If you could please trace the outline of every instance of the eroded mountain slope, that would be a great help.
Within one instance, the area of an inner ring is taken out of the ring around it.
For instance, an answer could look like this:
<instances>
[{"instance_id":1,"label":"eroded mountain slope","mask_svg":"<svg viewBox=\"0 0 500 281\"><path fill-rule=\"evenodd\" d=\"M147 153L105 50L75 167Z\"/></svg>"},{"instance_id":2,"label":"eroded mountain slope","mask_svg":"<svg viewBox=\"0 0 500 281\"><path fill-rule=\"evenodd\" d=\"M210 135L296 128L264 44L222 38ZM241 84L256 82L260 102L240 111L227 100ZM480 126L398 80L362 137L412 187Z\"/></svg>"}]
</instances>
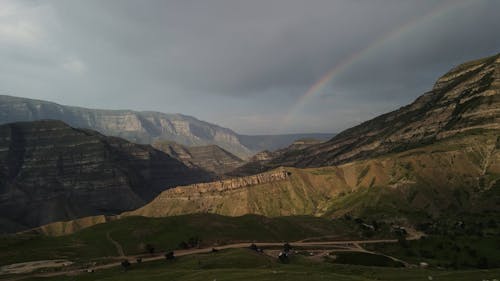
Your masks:
<instances>
[{"instance_id":1,"label":"eroded mountain slope","mask_svg":"<svg viewBox=\"0 0 500 281\"><path fill-rule=\"evenodd\" d=\"M149 146L134 144L118 138L104 136L94 131L75 129L59 121L39 121L15 123L0 126L0 215L2 223L0 230L7 231L36 226L54 221L71 219L95 214L115 214L142 206L165 189L179 185L208 180L208 175L201 171L189 168L175 159Z\"/></svg>"},{"instance_id":2,"label":"eroded mountain slope","mask_svg":"<svg viewBox=\"0 0 500 281\"><path fill-rule=\"evenodd\" d=\"M211 183L176 188L165 191L150 203L141 208L125 215L162 216L205 212L233 216L237 216L250 213L268 216L301 215L323 215L336 216L351 212L361 212L370 206L385 209L390 213L400 210L438 214L452 208L465 208L462 210L478 210L484 208L500 208L490 198L482 203L479 199L483 194L500 188L500 160L498 131L482 131L475 134L460 135L435 144L392 155L335 166L309 169L283 168L260 174L274 176L276 180L271 180L257 184L239 185ZM374 198L357 197L364 192L373 193ZM385 194L389 194L390 200L384 202ZM276 176L283 173L289 173L283 178Z\"/></svg>"},{"instance_id":3,"label":"eroded mountain slope","mask_svg":"<svg viewBox=\"0 0 500 281\"><path fill-rule=\"evenodd\" d=\"M465 63L453 69L437 80L431 91L419 97L411 104L389 113L382 115L345 131L337 135L330 141L300 150L293 150L277 157L268 163L264 169L282 166L311 167L334 165L358 159L364 159L392 152L402 151L448 137L458 133L476 129L500 129L500 54L490 57Z\"/></svg>"}]
</instances>

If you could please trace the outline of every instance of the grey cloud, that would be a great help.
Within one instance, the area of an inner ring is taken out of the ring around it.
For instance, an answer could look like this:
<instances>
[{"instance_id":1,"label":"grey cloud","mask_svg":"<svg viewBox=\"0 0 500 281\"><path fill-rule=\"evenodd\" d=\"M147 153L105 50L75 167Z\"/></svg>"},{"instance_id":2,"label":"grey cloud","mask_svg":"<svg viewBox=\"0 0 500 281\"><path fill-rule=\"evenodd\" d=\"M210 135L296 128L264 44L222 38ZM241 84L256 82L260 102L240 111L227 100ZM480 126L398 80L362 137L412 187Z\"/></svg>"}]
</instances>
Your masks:
<instances>
[{"instance_id":1,"label":"grey cloud","mask_svg":"<svg viewBox=\"0 0 500 281\"><path fill-rule=\"evenodd\" d=\"M460 1L341 0L337 1L269 0L244 1L226 0L196 1L190 0L168 1L95 1L4 1L11 9L0 15L0 34L10 34L0 40L0 91L69 104L107 108L126 108L185 113L230 127L237 131L258 133L287 132L337 131L355 122L404 104L431 87L434 80L456 63L500 52L500 21L496 15L500 2L492 0ZM332 67L408 22L416 22L411 31L389 39L334 78L323 91L323 95L312 99L300 109L288 125L282 121L300 97ZM450 5L449 11L430 20L418 20L442 5Z\"/></svg>"}]
</instances>

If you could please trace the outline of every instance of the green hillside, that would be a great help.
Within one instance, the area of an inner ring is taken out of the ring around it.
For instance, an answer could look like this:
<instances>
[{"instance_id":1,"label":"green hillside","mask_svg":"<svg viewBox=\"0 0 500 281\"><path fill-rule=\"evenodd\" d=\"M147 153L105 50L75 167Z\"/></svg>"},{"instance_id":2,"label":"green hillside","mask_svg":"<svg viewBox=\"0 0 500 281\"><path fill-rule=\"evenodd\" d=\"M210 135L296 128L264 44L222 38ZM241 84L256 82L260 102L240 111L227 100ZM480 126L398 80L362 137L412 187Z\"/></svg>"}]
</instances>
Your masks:
<instances>
[{"instance_id":1,"label":"green hillside","mask_svg":"<svg viewBox=\"0 0 500 281\"><path fill-rule=\"evenodd\" d=\"M205 214L158 218L130 217L103 224L96 225L70 235L55 237L51 237L39 234L24 234L4 236L0 237L0 265L36 260L57 259L65 258L74 261L85 261L98 258L120 256L112 240L118 242L126 255L139 254L147 252L147 245L152 245L157 252L163 252L169 249L179 249L182 242L189 243L189 240L199 240L200 246L206 246L219 245L238 242L273 242L294 241L312 237L330 236L335 235L341 239L347 237L358 237L358 229L354 222L311 217L291 217L269 218L253 215L248 215L240 217L228 217Z\"/></svg>"}]
</instances>

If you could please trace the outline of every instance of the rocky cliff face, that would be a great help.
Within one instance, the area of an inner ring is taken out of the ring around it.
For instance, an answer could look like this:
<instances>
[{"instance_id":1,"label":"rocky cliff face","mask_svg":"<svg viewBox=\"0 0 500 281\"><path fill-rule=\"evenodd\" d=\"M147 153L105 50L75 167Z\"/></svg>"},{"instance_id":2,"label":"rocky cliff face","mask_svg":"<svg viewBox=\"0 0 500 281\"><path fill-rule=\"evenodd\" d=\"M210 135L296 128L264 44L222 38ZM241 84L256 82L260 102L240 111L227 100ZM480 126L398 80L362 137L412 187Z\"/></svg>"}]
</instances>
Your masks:
<instances>
[{"instance_id":1,"label":"rocky cliff face","mask_svg":"<svg viewBox=\"0 0 500 281\"><path fill-rule=\"evenodd\" d=\"M234 191L243 190L249 187L278 182L287 180L291 173L284 169L279 169L272 171L250 176L217 181L206 183L202 183L181 187L174 188L166 191L161 194L145 207L131 212L123 213L124 216L132 215L151 216L159 216L172 215L176 214L174 210L179 210L179 214L185 213L176 202L179 199L189 201L195 202L198 200L208 199L214 195L223 196ZM198 209L199 204L194 204L196 212L205 212L209 210L205 208Z\"/></svg>"},{"instance_id":2,"label":"rocky cliff face","mask_svg":"<svg viewBox=\"0 0 500 281\"><path fill-rule=\"evenodd\" d=\"M190 147L181 145L173 142L162 141L158 141L152 144L153 147L166 153L172 157L179 160L189 167L196 167L210 172L215 175L220 176L244 164L245 162L236 156L216 145L198 146L194 146Z\"/></svg>"},{"instance_id":3,"label":"rocky cliff face","mask_svg":"<svg viewBox=\"0 0 500 281\"><path fill-rule=\"evenodd\" d=\"M26 228L44 224L49 222L99 214L115 214L127 210L138 208L153 198L162 191L170 187L199 181L208 180L208 176L197 170L190 169L180 162L149 146L134 144L115 137L106 137L94 131L75 129L59 121L39 121L33 122L14 123L0 126L0 213L2 218L0 227Z\"/></svg>"},{"instance_id":4,"label":"rocky cliff face","mask_svg":"<svg viewBox=\"0 0 500 281\"><path fill-rule=\"evenodd\" d=\"M402 151L414 147L452 136L458 133L478 129L488 130L500 128L500 54L492 57L466 63L453 69L438 80L432 90L418 98L413 103L398 110L382 115L343 132L337 135L330 141L301 150L290 151L275 158L268 167L274 167L283 165L303 167L324 166L342 163L357 159L362 159L390 152Z\"/></svg>"},{"instance_id":5,"label":"rocky cliff face","mask_svg":"<svg viewBox=\"0 0 500 281\"><path fill-rule=\"evenodd\" d=\"M242 157L247 157L254 153L239 142L238 135L229 129L205 122L192 117L179 114L167 114L156 112L139 112L128 110L103 110L66 106L44 101L7 96L0 96L0 123L7 123L23 121L31 121L47 119L60 120L74 127L92 129L106 135L121 137L136 143L150 144L156 140L168 140L177 142L187 146L216 144L233 153Z\"/></svg>"}]
</instances>

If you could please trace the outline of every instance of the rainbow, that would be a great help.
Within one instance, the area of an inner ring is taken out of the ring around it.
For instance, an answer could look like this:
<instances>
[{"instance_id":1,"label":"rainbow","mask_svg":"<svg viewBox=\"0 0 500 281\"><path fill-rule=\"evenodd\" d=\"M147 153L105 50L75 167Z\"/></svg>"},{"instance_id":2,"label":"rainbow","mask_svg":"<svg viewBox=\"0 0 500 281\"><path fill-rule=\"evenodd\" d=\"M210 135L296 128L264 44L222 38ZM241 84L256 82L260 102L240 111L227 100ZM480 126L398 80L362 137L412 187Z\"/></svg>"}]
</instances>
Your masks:
<instances>
[{"instance_id":1,"label":"rainbow","mask_svg":"<svg viewBox=\"0 0 500 281\"><path fill-rule=\"evenodd\" d=\"M425 23L437 19L441 17L450 11L466 3L473 2L461 1L450 1L438 6L422 16L418 18L409 21L404 24L385 33L360 50L343 59L325 74L310 87L305 94L300 97L287 113L284 118L284 123L288 124L293 118L311 99L320 94L327 84L344 71L372 54L373 54L389 40L399 37L400 35L408 33L416 29L421 23Z\"/></svg>"}]
</instances>

